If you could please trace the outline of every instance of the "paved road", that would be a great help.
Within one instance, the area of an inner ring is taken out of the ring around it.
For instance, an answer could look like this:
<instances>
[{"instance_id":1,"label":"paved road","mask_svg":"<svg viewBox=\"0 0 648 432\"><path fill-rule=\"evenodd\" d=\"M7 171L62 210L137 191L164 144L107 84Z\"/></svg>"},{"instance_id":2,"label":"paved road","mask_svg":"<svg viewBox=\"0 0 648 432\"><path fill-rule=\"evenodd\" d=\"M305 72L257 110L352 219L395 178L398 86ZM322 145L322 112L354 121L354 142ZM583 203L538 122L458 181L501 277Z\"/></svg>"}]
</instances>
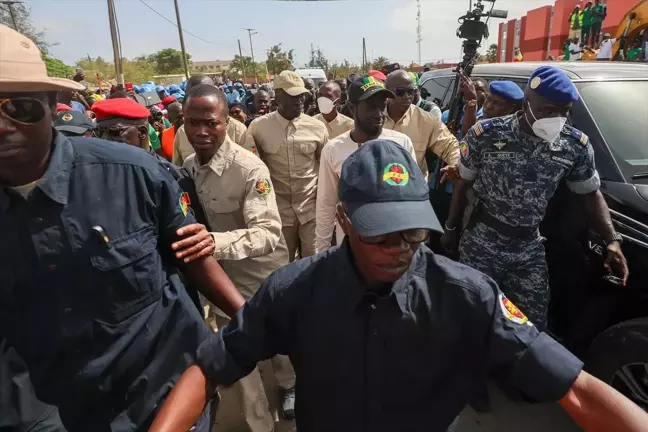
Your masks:
<instances>
[{"instance_id":1,"label":"paved road","mask_svg":"<svg viewBox=\"0 0 648 432\"><path fill-rule=\"evenodd\" d=\"M485 415L476 413L472 408L466 408L461 415L455 432L545 432L549 431L558 432L577 432L581 431L557 404L540 404L534 405L510 400L494 386L489 386L489 391L493 412ZM217 417L213 432L248 432L238 408L236 395L225 389L221 390L222 402ZM294 422L279 421L276 410L277 405L275 384L273 379L271 366L264 362L260 367L269 395L270 403L274 411L276 422L276 432L296 432Z\"/></svg>"}]
</instances>

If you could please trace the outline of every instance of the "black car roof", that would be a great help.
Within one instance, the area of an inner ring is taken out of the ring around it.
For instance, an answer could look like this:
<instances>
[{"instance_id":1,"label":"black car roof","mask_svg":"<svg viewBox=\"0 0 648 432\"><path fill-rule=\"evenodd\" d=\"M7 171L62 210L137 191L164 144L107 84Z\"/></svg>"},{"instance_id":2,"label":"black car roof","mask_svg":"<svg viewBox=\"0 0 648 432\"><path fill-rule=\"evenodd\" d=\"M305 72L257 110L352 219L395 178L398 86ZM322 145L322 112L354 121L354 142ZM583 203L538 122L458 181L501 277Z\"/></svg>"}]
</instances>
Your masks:
<instances>
[{"instance_id":1,"label":"black car roof","mask_svg":"<svg viewBox=\"0 0 648 432\"><path fill-rule=\"evenodd\" d=\"M473 75L523 77L528 79L538 67L548 65L553 66L565 71L572 80L582 80L601 79L605 80L628 79L648 79L648 64L620 62L577 61L579 62L521 62L478 64L474 66ZM444 69L426 72L421 78L422 82L435 76L446 76L451 74L452 69Z\"/></svg>"}]
</instances>

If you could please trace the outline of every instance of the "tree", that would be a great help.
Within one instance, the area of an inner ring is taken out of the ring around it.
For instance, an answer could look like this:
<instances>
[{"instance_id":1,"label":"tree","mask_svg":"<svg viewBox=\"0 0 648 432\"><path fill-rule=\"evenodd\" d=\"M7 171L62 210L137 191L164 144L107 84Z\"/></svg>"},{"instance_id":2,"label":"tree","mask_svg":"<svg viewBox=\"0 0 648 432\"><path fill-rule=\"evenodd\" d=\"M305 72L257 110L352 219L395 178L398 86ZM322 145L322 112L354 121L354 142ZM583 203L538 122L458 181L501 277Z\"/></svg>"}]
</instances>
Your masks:
<instances>
[{"instance_id":1,"label":"tree","mask_svg":"<svg viewBox=\"0 0 648 432\"><path fill-rule=\"evenodd\" d=\"M74 74L72 67L65 64L65 63L58 59L47 56L44 56L43 58L45 62L48 76L54 77L67 78L72 78Z\"/></svg>"},{"instance_id":2,"label":"tree","mask_svg":"<svg viewBox=\"0 0 648 432\"><path fill-rule=\"evenodd\" d=\"M264 79L266 75L266 67L265 62L254 62L255 69L253 66L252 58L249 56L242 56L236 55L230 63L227 73L231 78L236 78L246 76L254 76L255 72L258 77Z\"/></svg>"},{"instance_id":3,"label":"tree","mask_svg":"<svg viewBox=\"0 0 648 432\"><path fill-rule=\"evenodd\" d=\"M498 48L497 44L491 44L485 54L478 57L478 62L481 63L496 63L497 61Z\"/></svg>"},{"instance_id":4,"label":"tree","mask_svg":"<svg viewBox=\"0 0 648 432\"><path fill-rule=\"evenodd\" d=\"M11 5L3 5L0 8L0 23L12 28L14 28L14 18L16 23L15 29L33 41L41 51L43 55L47 55L49 52L49 48L55 44L46 41L46 35L45 31L38 29L32 24L31 17L31 9L23 3L15 3ZM9 8L12 7L13 15L13 20Z\"/></svg>"},{"instance_id":5,"label":"tree","mask_svg":"<svg viewBox=\"0 0 648 432\"><path fill-rule=\"evenodd\" d=\"M386 58L381 56L379 57L369 64L369 68L372 69L377 70L381 70L385 65L389 63L389 60Z\"/></svg>"},{"instance_id":6,"label":"tree","mask_svg":"<svg viewBox=\"0 0 648 432\"><path fill-rule=\"evenodd\" d=\"M328 76L329 65L329 61L324 55L322 51L319 47L315 50L312 43L311 45L311 56L310 60L306 65L307 67L314 68L320 68L324 70Z\"/></svg>"},{"instance_id":7,"label":"tree","mask_svg":"<svg viewBox=\"0 0 648 432\"><path fill-rule=\"evenodd\" d=\"M267 64L268 72L273 75L277 75L284 70L293 70L294 49L287 51L282 50L281 43L272 46L267 53Z\"/></svg>"},{"instance_id":8,"label":"tree","mask_svg":"<svg viewBox=\"0 0 648 432\"><path fill-rule=\"evenodd\" d=\"M184 72L184 65L181 51L172 48L168 48L159 51L149 56L148 60L156 64L156 72L161 75L174 74L178 74ZM189 63L191 59L191 55L187 52L187 62Z\"/></svg>"},{"instance_id":9,"label":"tree","mask_svg":"<svg viewBox=\"0 0 648 432\"><path fill-rule=\"evenodd\" d=\"M122 60L122 65L125 81L140 84L152 80L154 75L156 75L156 63L150 60L148 56L141 56L131 60L124 58ZM77 61L76 66L84 69L86 76L86 81L97 86L101 80L102 84L115 79L115 71L113 63L105 60L101 57L94 58L84 58Z\"/></svg>"},{"instance_id":10,"label":"tree","mask_svg":"<svg viewBox=\"0 0 648 432\"><path fill-rule=\"evenodd\" d=\"M355 64L350 63L346 58L341 64L334 63L329 67L331 79L347 78L350 74L354 73L361 74L361 67Z\"/></svg>"}]
</instances>

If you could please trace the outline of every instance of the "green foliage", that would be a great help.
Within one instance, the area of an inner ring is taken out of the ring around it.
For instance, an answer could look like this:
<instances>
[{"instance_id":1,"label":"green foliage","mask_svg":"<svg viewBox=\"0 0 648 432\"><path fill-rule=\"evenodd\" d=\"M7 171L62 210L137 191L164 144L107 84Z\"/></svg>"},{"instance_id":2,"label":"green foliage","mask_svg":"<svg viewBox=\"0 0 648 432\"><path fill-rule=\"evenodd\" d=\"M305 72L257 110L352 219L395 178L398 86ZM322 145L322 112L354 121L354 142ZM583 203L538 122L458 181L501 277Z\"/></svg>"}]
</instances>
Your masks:
<instances>
[{"instance_id":1,"label":"green foliage","mask_svg":"<svg viewBox=\"0 0 648 432\"><path fill-rule=\"evenodd\" d=\"M341 64L335 63L330 65L328 74L332 79L336 79L345 78L349 75L353 73L362 74L361 67L355 64L350 63L346 58Z\"/></svg>"},{"instance_id":2,"label":"green foliage","mask_svg":"<svg viewBox=\"0 0 648 432\"><path fill-rule=\"evenodd\" d=\"M497 58L498 48L497 44L491 44L488 49L484 55L479 55L478 60L479 63L495 63L497 62Z\"/></svg>"},{"instance_id":3,"label":"green foliage","mask_svg":"<svg viewBox=\"0 0 648 432\"><path fill-rule=\"evenodd\" d=\"M293 70L294 49L287 51L282 50L281 44L274 45L267 51L267 69L269 74L276 75L285 70Z\"/></svg>"},{"instance_id":4,"label":"green foliage","mask_svg":"<svg viewBox=\"0 0 648 432\"><path fill-rule=\"evenodd\" d=\"M373 62L369 63L369 65L368 69L379 70L381 70L385 65L389 63L389 60L385 57L379 56L381 57L376 58Z\"/></svg>"},{"instance_id":5,"label":"green foliage","mask_svg":"<svg viewBox=\"0 0 648 432\"><path fill-rule=\"evenodd\" d=\"M265 78L267 71L265 62L255 62L254 64L255 68L253 68L252 58L249 56L242 56L236 55L230 64L227 74L231 78L236 78L246 76L254 76L255 70L257 76L261 78Z\"/></svg>"},{"instance_id":6,"label":"green foliage","mask_svg":"<svg viewBox=\"0 0 648 432\"><path fill-rule=\"evenodd\" d=\"M45 62L47 70L48 76L54 77L67 78L69 79L73 77L74 73L73 69L58 59L49 57L50 56L44 56L43 58Z\"/></svg>"},{"instance_id":7,"label":"green foliage","mask_svg":"<svg viewBox=\"0 0 648 432\"><path fill-rule=\"evenodd\" d=\"M156 64L156 72L160 75L184 73L184 65L181 51L172 48L168 48L159 51L149 56L148 60ZM191 55L187 52L187 62L190 63L191 59Z\"/></svg>"},{"instance_id":8,"label":"green foliage","mask_svg":"<svg viewBox=\"0 0 648 432\"><path fill-rule=\"evenodd\" d=\"M94 85L98 85L100 80L103 86L108 85L108 81L115 81L115 70L113 62L106 61L101 57L96 58L84 58L77 61L76 66L84 69L86 76L86 81ZM154 75L156 75L156 64L145 56L141 56L131 60L125 58L121 59L125 82L132 82L138 85L147 81L152 80Z\"/></svg>"},{"instance_id":9,"label":"green foliage","mask_svg":"<svg viewBox=\"0 0 648 432\"><path fill-rule=\"evenodd\" d=\"M306 67L315 68L319 68L323 69L328 77L329 65L329 60L325 56L320 48L315 50L312 43L311 45L311 56L310 60L306 65Z\"/></svg>"},{"instance_id":10,"label":"green foliage","mask_svg":"<svg viewBox=\"0 0 648 432\"><path fill-rule=\"evenodd\" d=\"M23 3L14 3L10 5L3 4L0 8L0 23L12 28L14 28L14 19L15 21L15 29L33 41L39 48L45 57L49 52L49 48L56 44L46 41L46 33L42 30L35 28L31 20L31 9ZM13 20L9 7L13 12Z\"/></svg>"}]
</instances>

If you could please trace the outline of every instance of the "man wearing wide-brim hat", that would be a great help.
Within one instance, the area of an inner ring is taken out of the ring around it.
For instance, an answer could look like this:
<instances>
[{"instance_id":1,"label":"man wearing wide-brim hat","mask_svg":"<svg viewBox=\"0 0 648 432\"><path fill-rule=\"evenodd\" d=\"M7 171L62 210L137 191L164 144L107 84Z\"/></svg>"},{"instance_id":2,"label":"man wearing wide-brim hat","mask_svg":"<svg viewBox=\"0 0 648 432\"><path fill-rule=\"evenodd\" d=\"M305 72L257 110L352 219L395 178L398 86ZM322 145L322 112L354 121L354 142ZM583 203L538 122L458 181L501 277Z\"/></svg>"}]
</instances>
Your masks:
<instances>
[{"instance_id":1,"label":"man wearing wide-brim hat","mask_svg":"<svg viewBox=\"0 0 648 432\"><path fill-rule=\"evenodd\" d=\"M0 221L0 337L22 357L38 399L58 407L63 426L54 430L83 431L124 431L147 430L154 414L183 370L195 361L197 348L211 334L180 280L178 269L211 301L231 316L245 302L212 256L185 263L175 259L171 246L196 226L188 196L180 190L168 171L145 151L129 146L86 137L67 138L52 127L57 91L78 89L83 86L73 81L48 77L40 52L32 40L0 24ZM209 407L192 430L210 431ZM11 383L3 383L2 396ZM0 427L6 417L0 412Z\"/></svg>"}]
</instances>

